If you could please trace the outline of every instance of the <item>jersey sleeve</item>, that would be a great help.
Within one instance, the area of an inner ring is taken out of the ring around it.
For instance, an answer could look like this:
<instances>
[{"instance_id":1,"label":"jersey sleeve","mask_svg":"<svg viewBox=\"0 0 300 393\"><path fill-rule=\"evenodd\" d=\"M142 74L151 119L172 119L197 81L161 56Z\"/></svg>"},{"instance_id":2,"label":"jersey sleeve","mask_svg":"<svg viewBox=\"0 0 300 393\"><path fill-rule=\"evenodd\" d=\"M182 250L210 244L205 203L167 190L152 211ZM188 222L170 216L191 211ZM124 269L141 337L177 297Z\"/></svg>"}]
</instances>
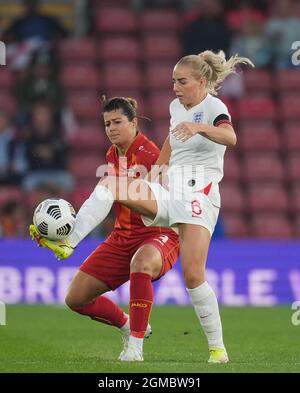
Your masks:
<instances>
[{"instance_id":1,"label":"jersey sleeve","mask_svg":"<svg viewBox=\"0 0 300 393\"><path fill-rule=\"evenodd\" d=\"M221 125L222 124L228 124L232 125L231 121L231 117L228 111L227 107L221 100L217 99L216 100L210 108L210 113L209 124L217 127Z\"/></svg>"}]
</instances>

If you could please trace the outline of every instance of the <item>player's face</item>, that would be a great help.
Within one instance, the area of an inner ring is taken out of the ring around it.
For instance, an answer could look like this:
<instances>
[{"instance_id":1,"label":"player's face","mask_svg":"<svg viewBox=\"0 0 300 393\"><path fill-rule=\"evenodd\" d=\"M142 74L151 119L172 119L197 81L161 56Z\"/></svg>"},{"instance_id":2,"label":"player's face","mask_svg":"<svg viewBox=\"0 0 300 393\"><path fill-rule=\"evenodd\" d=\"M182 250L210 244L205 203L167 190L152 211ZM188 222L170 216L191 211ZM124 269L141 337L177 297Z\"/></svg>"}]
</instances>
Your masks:
<instances>
[{"instance_id":1,"label":"player's face","mask_svg":"<svg viewBox=\"0 0 300 393\"><path fill-rule=\"evenodd\" d=\"M121 109L113 111L109 112L104 112L103 116L104 118L105 130L108 137L111 142L116 145L122 147L126 147L130 145L136 134L137 128L137 120L135 117L131 122Z\"/></svg>"},{"instance_id":2,"label":"player's face","mask_svg":"<svg viewBox=\"0 0 300 393\"><path fill-rule=\"evenodd\" d=\"M200 103L206 94L205 89L205 82L204 78L197 79L193 76L192 72L192 68L188 65L176 65L173 72L173 89L175 93L181 104L185 106L188 109Z\"/></svg>"}]
</instances>

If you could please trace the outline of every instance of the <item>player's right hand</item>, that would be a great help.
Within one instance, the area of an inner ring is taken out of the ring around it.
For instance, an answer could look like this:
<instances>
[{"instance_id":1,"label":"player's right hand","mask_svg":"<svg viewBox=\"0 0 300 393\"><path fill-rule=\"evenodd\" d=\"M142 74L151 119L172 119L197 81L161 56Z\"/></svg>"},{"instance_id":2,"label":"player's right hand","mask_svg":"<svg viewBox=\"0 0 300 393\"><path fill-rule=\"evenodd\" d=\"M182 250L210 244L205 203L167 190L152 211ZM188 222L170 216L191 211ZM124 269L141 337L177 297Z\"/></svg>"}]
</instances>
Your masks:
<instances>
[{"instance_id":1,"label":"player's right hand","mask_svg":"<svg viewBox=\"0 0 300 393\"><path fill-rule=\"evenodd\" d=\"M73 249L67 240L68 239L58 240L50 240L40 235L35 225L31 224L29 227L29 233L32 239L33 240L37 242L38 246L42 246L43 247L48 248L54 253L56 258L60 260L66 259L70 257L74 251L74 247Z\"/></svg>"}]
</instances>

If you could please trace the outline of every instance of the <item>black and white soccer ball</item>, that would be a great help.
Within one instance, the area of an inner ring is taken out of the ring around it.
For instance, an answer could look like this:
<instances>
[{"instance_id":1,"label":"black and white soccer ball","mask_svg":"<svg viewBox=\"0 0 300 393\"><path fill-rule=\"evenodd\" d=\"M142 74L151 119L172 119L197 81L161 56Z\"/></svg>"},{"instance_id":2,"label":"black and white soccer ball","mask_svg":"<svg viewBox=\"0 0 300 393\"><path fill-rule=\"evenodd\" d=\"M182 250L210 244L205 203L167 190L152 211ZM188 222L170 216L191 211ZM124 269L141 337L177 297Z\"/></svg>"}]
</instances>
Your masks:
<instances>
[{"instance_id":1,"label":"black and white soccer ball","mask_svg":"<svg viewBox=\"0 0 300 393\"><path fill-rule=\"evenodd\" d=\"M53 198L45 200L38 205L34 213L33 218L33 222L41 236L45 237L51 240L60 240L65 238L69 236L72 232L74 228L75 224L76 215L75 211L73 207L70 203L63 199L51 199Z\"/></svg>"}]
</instances>

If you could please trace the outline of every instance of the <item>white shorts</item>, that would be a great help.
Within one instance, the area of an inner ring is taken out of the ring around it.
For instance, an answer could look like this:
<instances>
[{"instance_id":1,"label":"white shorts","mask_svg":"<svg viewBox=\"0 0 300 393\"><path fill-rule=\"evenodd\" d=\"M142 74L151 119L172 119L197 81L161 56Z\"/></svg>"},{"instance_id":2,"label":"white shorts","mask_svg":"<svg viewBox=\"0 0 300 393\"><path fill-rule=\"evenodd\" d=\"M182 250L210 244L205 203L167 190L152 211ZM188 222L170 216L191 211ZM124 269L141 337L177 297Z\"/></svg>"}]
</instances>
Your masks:
<instances>
[{"instance_id":1,"label":"white shorts","mask_svg":"<svg viewBox=\"0 0 300 393\"><path fill-rule=\"evenodd\" d=\"M154 183L146 182L151 189L156 199L158 210L157 214L154 220L144 216L141 216L143 222L145 226L173 227L172 229L176 230L177 224L182 223L199 225L205 227L210 233L212 236L217 221L220 208L213 204L209 196L204 194L186 193L182 193L182 198L171 198L170 192L158 183Z\"/></svg>"}]
</instances>

